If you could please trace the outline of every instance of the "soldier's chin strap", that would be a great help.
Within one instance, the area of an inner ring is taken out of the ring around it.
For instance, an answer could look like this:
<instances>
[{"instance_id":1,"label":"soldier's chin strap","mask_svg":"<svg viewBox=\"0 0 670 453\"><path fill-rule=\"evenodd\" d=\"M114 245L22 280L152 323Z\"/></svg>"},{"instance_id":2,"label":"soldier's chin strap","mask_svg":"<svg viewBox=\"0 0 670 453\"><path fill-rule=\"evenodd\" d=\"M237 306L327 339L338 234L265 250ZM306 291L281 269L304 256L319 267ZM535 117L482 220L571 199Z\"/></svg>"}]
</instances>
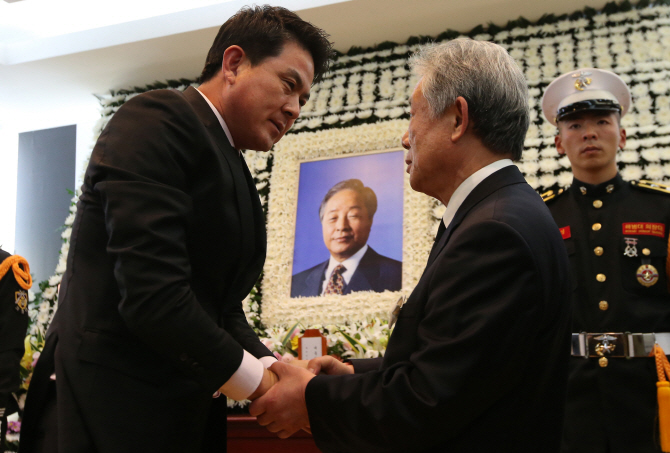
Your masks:
<instances>
[{"instance_id":1,"label":"soldier's chin strap","mask_svg":"<svg viewBox=\"0 0 670 453\"><path fill-rule=\"evenodd\" d=\"M670 364L662 348L657 343L654 347L654 352L658 377L657 388L657 393L659 412L659 429L661 449L664 453L670 452L670 383L667 379L670 375Z\"/></svg>"},{"instance_id":2,"label":"soldier's chin strap","mask_svg":"<svg viewBox=\"0 0 670 453\"><path fill-rule=\"evenodd\" d=\"M16 280L20 287L26 290L30 289L32 285L32 278L30 274L30 270L29 265L26 259L16 254L5 259L0 265L0 279L2 279L9 270L10 268L12 269Z\"/></svg>"}]
</instances>

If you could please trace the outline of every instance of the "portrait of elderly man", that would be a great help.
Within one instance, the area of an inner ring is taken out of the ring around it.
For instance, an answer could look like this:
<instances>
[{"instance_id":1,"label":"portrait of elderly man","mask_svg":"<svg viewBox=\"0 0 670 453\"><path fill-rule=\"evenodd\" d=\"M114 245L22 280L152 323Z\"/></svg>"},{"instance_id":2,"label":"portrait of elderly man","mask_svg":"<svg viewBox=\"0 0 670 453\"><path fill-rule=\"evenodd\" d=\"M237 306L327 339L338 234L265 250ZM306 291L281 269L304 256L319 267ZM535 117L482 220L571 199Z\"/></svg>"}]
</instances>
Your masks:
<instances>
[{"instance_id":1,"label":"portrait of elderly man","mask_svg":"<svg viewBox=\"0 0 670 453\"><path fill-rule=\"evenodd\" d=\"M330 253L329 259L297 274L292 277L291 297L306 297L333 294L347 294L358 291L367 291L382 292L386 290L397 291L401 289L402 273L402 262L379 254L367 244L377 207L377 196L371 188L366 186L358 179L349 179L337 183L328 190L319 207L319 216L322 227L324 244Z\"/></svg>"}]
</instances>

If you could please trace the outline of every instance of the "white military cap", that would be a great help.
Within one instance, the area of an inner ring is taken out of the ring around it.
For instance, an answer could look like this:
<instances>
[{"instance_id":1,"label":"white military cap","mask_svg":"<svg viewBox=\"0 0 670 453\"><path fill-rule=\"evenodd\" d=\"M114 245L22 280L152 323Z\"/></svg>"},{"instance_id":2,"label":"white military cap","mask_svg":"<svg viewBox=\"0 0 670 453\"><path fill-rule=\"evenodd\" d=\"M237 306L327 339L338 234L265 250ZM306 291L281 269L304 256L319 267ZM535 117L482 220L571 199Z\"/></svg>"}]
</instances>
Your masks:
<instances>
[{"instance_id":1,"label":"white military cap","mask_svg":"<svg viewBox=\"0 0 670 453\"><path fill-rule=\"evenodd\" d=\"M625 82L617 75L609 71L592 68L582 68L562 75L553 81L545 90L542 101L542 108L545 118L554 125L562 118L572 113L585 110L599 110L618 111L624 116L630 107L631 99L630 92Z\"/></svg>"}]
</instances>

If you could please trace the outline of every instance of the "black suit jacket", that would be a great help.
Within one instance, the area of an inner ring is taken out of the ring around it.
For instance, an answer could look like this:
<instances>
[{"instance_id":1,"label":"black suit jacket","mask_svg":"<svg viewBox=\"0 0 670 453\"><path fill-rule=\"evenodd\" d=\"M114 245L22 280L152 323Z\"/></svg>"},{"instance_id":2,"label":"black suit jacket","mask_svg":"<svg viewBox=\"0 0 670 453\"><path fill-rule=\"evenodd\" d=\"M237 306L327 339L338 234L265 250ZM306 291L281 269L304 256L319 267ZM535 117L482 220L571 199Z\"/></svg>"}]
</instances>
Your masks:
<instances>
[{"instance_id":1,"label":"black suit jacket","mask_svg":"<svg viewBox=\"0 0 670 453\"><path fill-rule=\"evenodd\" d=\"M368 249L361 259L349 283L344 286L343 294L359 291L367 291L382 292L386 290L393 291L400 291L402 283L402 262L380 255L370 247ZM291 297L308 297L321 295L324 274L329 264L329 259L292 277Z\"/></svg>"},{"instance_id":2,"label":"black suit jacket","mask_svg":"<svg viewBox=\"0 0 670 453\"><path fill-rule=\"evenodd\" d=\"M501 169L487 178L470 193L433 249L422 277L401 311L380 367L366 373L342 376L317 376L307 385L306 396L312 432L319 448L326 452L492 452L553 452L559 449L569 353L569 274L567 257L558 229L540 198L526 183L516 166Z\"/></svg>"},{"instance_id":3,"label":"black suit jacket","mask_svg":"<svg viewBox=\"0 0 670 453\"><path fill-rule=\"evenodd\" d=\"M60 304L34 378L48 381L48 362L55 362L58 403L58 440L60 452L192 451L202 444L202 451L225 451L225 397L214 401L211 395L232 376L241 363L244 348L257 357L271 355L247 324L241 303L261 273L266 251L266 234L262 210L252 178L240 154L232 148L211 108L194 88L185 91L161 90L145 93L126 102L110 121L97 142L87 170L73 228L66 270L60 293ZM25 415L29 421L39 412L39 396L30 397L45 383L32 381Z\"/></svg>"}]
</instances>

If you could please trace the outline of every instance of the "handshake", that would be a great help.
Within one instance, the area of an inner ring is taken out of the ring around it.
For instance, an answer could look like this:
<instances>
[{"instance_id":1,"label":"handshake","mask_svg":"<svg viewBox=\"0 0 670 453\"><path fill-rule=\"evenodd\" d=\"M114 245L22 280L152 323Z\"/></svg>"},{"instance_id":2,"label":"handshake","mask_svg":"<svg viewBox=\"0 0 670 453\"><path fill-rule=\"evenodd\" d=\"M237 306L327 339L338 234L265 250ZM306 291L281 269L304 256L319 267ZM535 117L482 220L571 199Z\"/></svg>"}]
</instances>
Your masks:
<instances>
[{"instance_id":1,"label":"handshake","mask_svg":"<svg viewBox=\"0 0 670 453\"><path fill-rule=\"evenodd\" d=\"M301 429L311 433L308 413L306 403L305 392L308 382L318 374L333 375L354 374L353 366L346 364L331 356L322 356L309 361L303 360L294 360L290 362L276 362L269 369L265 369L261 383L249 398L252 402L249 411L252 416L256 416L259 424L266 427L269 431L277 434L279 438L287 438Z\"/></svg>"}]
</instances>

